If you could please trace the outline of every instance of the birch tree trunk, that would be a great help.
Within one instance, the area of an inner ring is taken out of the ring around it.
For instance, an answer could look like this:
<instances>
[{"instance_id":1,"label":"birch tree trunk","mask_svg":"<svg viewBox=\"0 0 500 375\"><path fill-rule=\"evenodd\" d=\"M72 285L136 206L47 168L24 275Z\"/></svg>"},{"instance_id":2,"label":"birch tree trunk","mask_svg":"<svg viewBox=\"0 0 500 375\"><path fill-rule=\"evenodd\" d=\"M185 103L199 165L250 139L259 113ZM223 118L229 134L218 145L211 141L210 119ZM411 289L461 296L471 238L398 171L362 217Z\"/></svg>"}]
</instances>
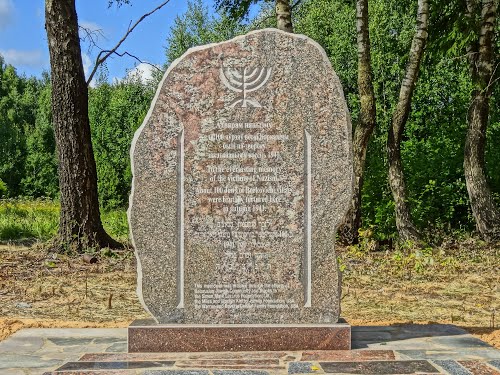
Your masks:
<instances>
[{"instance_id":1,"label":"birch tree trunk","mask_svg":"<svg viewBox=\"0 0 500 375\"><path fill-rule=\"evenodd\" d=\"M490 100L493 89L495 66L496 61L495 54L495 27L497 19L498 0L484 0L480 1L467 0L468 16L472 17L480 10L481 18L478 33L478 38L468 48L469 69L474 87L471 96L471 102L468 113L468 128L466 136L464 152L464 169L467 188L473 215L475 219L477 228L486 241L495 241L500 240L500 213L495 203L486 178L485 165L486 130L488 125L490 108Z\"/></svg>"},{"instance_id":2,"label":"birch tree trunk","mask_svg":"<svg viewBox=\"0 0 500 375\"><path fill-rule=\"evenodd\" d=\"M50 55L52 91L52 109L55 137L59 162L59 178L61 211L57 245L61 250L72 249L81 252L87 247L120 247L119 243L112 239L105 231L102 225L98 201L96 166L92 146L88 113L88 91L85 79L82 61L75 0L45 0L46 30Z\"/></svg>"},{"instance_id":3,"label":"birch tree trunk","mask_svg":"<svg viewBox=\"0 0 500 375\"><path fill-rule=\"evenodd\" d=\"M360 101L360 111L359 120L356 125L353 137L353 161L355 182L353 192L351 206L339 231L342 242L349 244L353 244L358 243L358 232L361 225L361 194L363 186L366 157L367 150L370 138L374 130L376 123L376 107L375 96L373 86L373 77L371 65L371 47L369 33L368 0L357 0L356 6L357 20L358 76L358 86Z\"/></svg>"},{"instance_id":4,"label":"birch tree trunk","mask_svg":"<svg viewBox=\"0 0 500 375\"><path fill-rule=\"evenodd\" d=\"M293 33L293 28L291 14L291 8L289 0L276 0L276 6L277 28L287 32Z\"/></svg>"},{"instance_id":5,"label":"birch tree trunk","mask_svg":"<svg viewBox=\"0 0 500 375\"><path fill-rule=\"evenodd\" d=\"M429 4L427 0L418 0L417 30L413 38L405 74L401 87L398 102L395 110L393 114L392 121L388 136L387 147L389 167L389 181L395 204L396 223L400 240L405 241L420 242L420 236L411 218L410 210L407 198L407 194L401 157L401 142L405 127L410 111L412 97L428 35Z\"/></svg>"}]
</instances>

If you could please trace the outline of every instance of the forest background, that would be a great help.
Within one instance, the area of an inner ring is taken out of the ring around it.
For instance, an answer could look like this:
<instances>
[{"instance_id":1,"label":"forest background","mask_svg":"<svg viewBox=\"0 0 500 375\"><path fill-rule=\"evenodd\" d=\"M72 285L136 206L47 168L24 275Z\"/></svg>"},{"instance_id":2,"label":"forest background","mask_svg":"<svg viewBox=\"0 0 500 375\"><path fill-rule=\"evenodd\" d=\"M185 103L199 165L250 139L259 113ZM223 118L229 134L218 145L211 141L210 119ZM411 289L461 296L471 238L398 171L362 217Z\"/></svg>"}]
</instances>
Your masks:
<instances>
[{"instance_id":1,"label":"forest background","mask_svg":"<svg viewBox=\"0 0 500 375\"><path fill-rule=\"evenodd\" d=\"M431 28L428 47L422 63L402 144L402 156L412 218L428 243L437 244L450 237L461 238L474 235L475 225L469 203L463 168L465 136L472 84L466 55L443 48L431 37L440 31ZM253 29L276 26L271 7L264 6L256 18L239 22L223 14L213 14L199 2L192 2L185 14L177 18L166 42L165 63L151 80L144 82L141 77L132 75L123 80L109 83L105 65L100 69L94 87L89 87L89 113L98 177L98 188L104 223L113 235L123 240L127 238L126 210L131 183L129 150L133 135L146 114L163 71L190 47L225 40ZM58 193L57 159L51 112L51 91L50 76L45 72L41 78L21 76L0 57L0 220L0 241L26 238L48 239L56 234L58 222ZM362 237L370 237L385 245L397 236L393 198L388 181L387 137L415 30L416 0L371 0L370 5L370 30L372 63L376 101L377 124L368 148L365 180L362 193ZM357 123L360 107L357 83L356 6L352 0L305 0L293 10L294 31L311 37L322 45L341 81L354 124ZM500 205L500 111L499 107L500 87L497 83L491 99L490 123L487 130L486 173L496 204Z\"/></svg>"}]
</instances>

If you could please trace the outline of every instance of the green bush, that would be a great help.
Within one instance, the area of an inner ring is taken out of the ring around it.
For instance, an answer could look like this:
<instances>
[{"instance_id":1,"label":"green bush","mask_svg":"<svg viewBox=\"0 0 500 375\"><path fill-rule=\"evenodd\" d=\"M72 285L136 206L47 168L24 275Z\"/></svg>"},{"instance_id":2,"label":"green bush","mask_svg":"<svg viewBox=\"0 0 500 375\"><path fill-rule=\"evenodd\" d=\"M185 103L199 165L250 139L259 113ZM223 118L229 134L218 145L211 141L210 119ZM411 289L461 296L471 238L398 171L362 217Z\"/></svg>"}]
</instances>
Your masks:
<instances>
[{"instance_id":1,"label":"green bush","mask_svg":"<svg viewBox=\"0 0 500 375\"><path fill-rule=\"evenodd\" d=\"M0 178L0 198L4 198L7 194L8 191L7 186Z\"/></svg>"}]
</instances>

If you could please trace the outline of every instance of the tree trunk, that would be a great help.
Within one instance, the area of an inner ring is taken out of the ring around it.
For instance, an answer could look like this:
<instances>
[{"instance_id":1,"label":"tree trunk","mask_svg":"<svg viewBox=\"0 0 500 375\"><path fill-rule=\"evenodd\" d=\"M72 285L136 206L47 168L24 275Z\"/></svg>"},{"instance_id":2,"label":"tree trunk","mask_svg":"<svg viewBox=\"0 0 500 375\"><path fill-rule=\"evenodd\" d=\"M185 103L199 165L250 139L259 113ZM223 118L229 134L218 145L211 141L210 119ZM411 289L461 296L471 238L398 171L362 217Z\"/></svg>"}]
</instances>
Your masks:
<instances>
[{"instance_id":1,"label":"tree trunk","mask_svg":"<svg viewBox=\"0 0 500 375\"><path fill-rule=\"evenodd\" d=\"M293 33L293 28L291 14L291 8L289 0L276 0L276 9L277 25L278 29L288 32Z\"/></svg>"},{"instance_id":2,"label":"tree trunk","mask_svg":"<svg viewBox=\"0 0 500 375\"><path fill-rule=\"evenodd\" d=\"M429 7L428 0L418 0L417 29L416 33L413 38L408 62L400 91L398 102L392 118L392 123L389 129L387 146L389 167L389 181L395 204L396 223L400 240L405 241L420 242L420 236L412 221L409 207L407 199L407 194L401 157L401 142L407 120L409 115L412 97L426 42L428 35L428 29Z\"/></svg>"},{"instance_id":3,"label":"tree trunk","mask_svg":"<svg viewBox=\"0 0 500 375\"><path fill-rule=\"evenodd\" d=\"M371 64L371 47L369 33L368 0L357 0L357 35L358 57L358 86L360 101L360 115L359 120L355 128L353 139L353 161L355 181L352 198L351 206L339 231L342 242L346 244L353 244L358 243L358 232L361 225L361 195L364 179L364 175L367 147L376 124L376 107Z\"/></svg>"},{"instance_id":4,"label":"tree trunk","mask_svg":"<svg viewBox=\"0 0 500 375\"><path fill-rule=\"evenodd\" d=\"M478 39L468 47L469 66L473 84L473 88L467 120L468 124L468 130L466 136L464 152L464 169L467 188L473 215L475 219L477 228L486 241L495 241L500 240L500 213L495 203L486 178L485 165L486 132L489 118L490 100L493 89L495 64L495 29L498 0L483 0L481 6L481 21ZM467 0L468 16L472 17L477 10L478 2Z\"/></svg>"},{"instance_id":5,"label":"tree trunk","mask_svg":"<svg viewBox=\"0 0 500 375\"><path fill-rule=\"evenodd\" d=\"M87 247L120 247L119 243L112 239L103 229L98 202L96 166L93 153L88 114L88 91L85 79L82 61L75 0L45 0L46 29L50 55L52 91L52 110L55 136L59 161L59 179L61 208L59 229L57 242L60 250L75 250L81 252Z\"/></svg>"}]
</instances>

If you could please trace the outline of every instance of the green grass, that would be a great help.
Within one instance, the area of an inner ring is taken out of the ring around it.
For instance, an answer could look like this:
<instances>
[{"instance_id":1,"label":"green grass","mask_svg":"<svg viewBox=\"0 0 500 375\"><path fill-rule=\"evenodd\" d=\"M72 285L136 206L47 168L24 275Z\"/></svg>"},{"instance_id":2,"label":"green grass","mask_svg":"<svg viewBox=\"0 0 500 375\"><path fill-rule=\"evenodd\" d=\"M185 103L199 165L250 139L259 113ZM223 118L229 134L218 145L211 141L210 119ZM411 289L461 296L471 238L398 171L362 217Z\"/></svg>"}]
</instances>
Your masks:
<instances>
[{"instance_id":1,"label":"green grass","mask_svg":"<svg viewBox=\"0 0 500 375\"><path fill-rule=\"evenodd\" d=\"M47 241L56 235L58 229L59 217L59 202L48 200L37 200L33 201L17 200L0 200L0 241ZM126 210L122 209L102 213L101 217L105 228L113 237L121 241L126 241L128 237L128 228Z\"/></svg>"},{"instance_id":2,"label":"green grass","mask_svg":"<svg viewBox=\"0 0 500 375\"><path fill-rule=\"evenodd\" d=\"M122 242L127 242L128 238L129 231L128 226L127 213L125 209L120 209L106 212L101 212L101 217L104 227L109 234L114 238Z\"/></svg>"}]
</instances>

